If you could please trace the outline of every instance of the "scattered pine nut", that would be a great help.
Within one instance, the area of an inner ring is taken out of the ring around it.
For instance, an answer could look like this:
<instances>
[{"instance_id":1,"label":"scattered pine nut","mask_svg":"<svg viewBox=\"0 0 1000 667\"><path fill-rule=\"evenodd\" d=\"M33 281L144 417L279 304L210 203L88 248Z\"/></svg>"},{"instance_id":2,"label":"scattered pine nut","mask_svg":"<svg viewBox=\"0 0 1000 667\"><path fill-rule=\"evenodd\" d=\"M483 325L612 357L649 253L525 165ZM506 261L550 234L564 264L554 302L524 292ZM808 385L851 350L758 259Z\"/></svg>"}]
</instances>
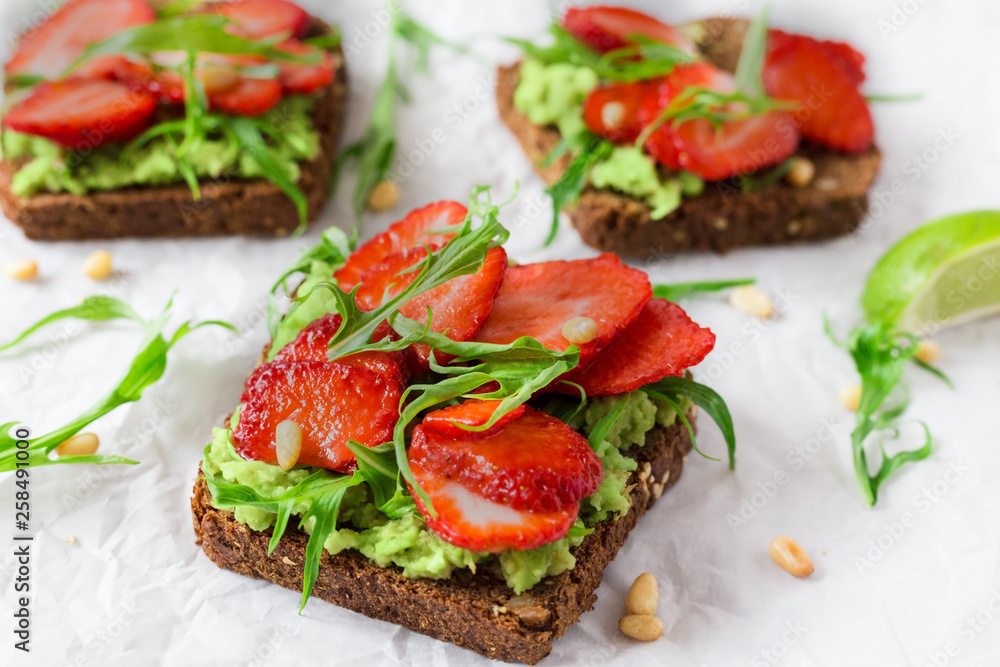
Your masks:
<instances>
[{"instance_id":1,"label":"scattered pine nut","mask_svg":"<svg viewBox=\"0 0 1000 667\"><path fill-rule=\"evenodd\" d=\"M801 157L797 157L793 159L792 167L786 175L786 180L792 185L796 187L806 187L811 183L815 175L815 166L813 162L807 158Z\"/></svg>"},{"instance_id":2,"label":"scattered pine nut","mask_svg":"<svg viewBox=\"0 0 1000 667\"><path fill-rule=\"evenodd\" d=\"M297 462L301 452L302 438L302 431L298 424L291 420L285 420L277 424L275 434L276 456L280 467L286 471L291 469Z\"/></svg>"},{"instance_id":3,"label":"scattered pine nut","mask_svg":"<svg viewBox=\"0 0 1000 667\"><path fill-rule=\"evenodd\" d=\"M659 499L662 495L664 491L664 485L661 483L654 483L651 487L653 499Z\"/></svg>"},{"instance_id":4,"label":"scattered pine nut","mask_svg":"<svg viewBox=\"0 0 1000 667\"><path fill-rule=\"evenodd\" d=\"M861 385L849 385L841 388L839 395L841 401L845 408L852 411L857 411L860 402L862 391Z\"/></svg>"},{"instance_id":5,"label":"scattered pine nut","mask_svg":"<svg viewBox=\"0 0 1000 667\"><path fill-rule=\"evenodd\" d=\"M786 536L778 536L770 543L769 550L771 558L783 569L794 576L802 578L807 577L813 573L814 567L812 560L806 551L794 540Z\"/></svg>"},{"instance_id":6,"label":"scattered pine nut","mask_svg":"<svg viewBox=\"0 0 1000 667\"><path fill-rule=\"evenodd\" d=\"M8 262L3 266L3 270L6 275L16 280L23 281L28 281L32 280L37 276L38 270L38 266L36 261L31 259L21 259Z\"/></svg>"},{"instance_id":7,"label":"scattered pine nut","mask_svg":"<svg viewBox=\"0 0 1000 667\"><path fill-rule=\"evenodd\" d=\"M386 180L380 182L373 188L368 200L368 208L373 211L379 212L391 209L397 205L400 195L398 187L393 181Z\"/></svg>"},{"instance_id":8,"label":"scattered pine nut","mask_svg":"<svg viewBox=\"0 0 1000 667\"><path fill-rule=\"evenodd\" d=\"M756 318L765 319L772 317L774 313L773 302L767 293L754 285L735 287L730 296L730 303L738 309Z\"/></svg>"},{"instance_id":9,"label":"scattered pine nut","mask_svg":"<svg viewBox=\"0 0 1000 667\"><path fill-rule=\"evenodd\" d=\"M607 130L614 130L618 128L624 119L626 112L624 104L617 101L605 103L601 109L601 121Z\"/></svg>"},{"instance_id":10,"label":"scattered pine nut","mask_svg":"<svg viewBox=\"0 0 1000 667\"><path fill-rule=\"evenodd\" d=\"M112 272L112 258L110 254L107 250L98 250L88 256L83 265L84 273L93 280L104 280L111 276Z\"/></svg>"},{"instance_id":11,"label":"scattered pine nut","mask_svg":"<svg viewBox=\"0 0 1000 667\"><path fill-rule=\"evenodd\" d=\"M563 326L561 332L563 336L572 344L579 345L587 343L593 340L597 334L597 323L592 319L588 317L573 317L566 321Z\"/></svg>"},{"instance_id":12,"label":"scattered pine nut","mask_svg":"<svg viewBox=\"0 0 1000 667\"><path fill-rule=\"evenodd\" d=\"M663 628L662 621L655 616L649 615L628 615L621 618L619 624L619 628L623 634L634 639L647 642L654 641L663 635Z\"/></svg>"},{"instance_id":13,"label":"scattered pine nut","mask_svg":"<svg viewBox=\"0 0 1000 667\"><path fill-rule=\"evenodd\" d=\"M77 542L77 539L75 535L71 533L65 538L65 543L69 544L73 544Z\"/></svg>"},{"instance_id":14,"label":"scattered pine nut","mask_svg":"<svg viewBox=\"0 0 1000 667\"><path fill-rule=\"evenodd\" d=\"M658 583L654 575L644 572L637 577L629 589L626 600L626 610L629 615L653 615L656 611L658 600Z\"/></svg>"},{"instance_id":15,"label":"scattered pine nut","mask_svg":"<svg viewBox=\"0 0 1000 667\"><path fill-rule=\"evenodd\" d=\"M920 361L927 364L932 364L939 359L941 352L940 344L933 340L925 339L920 342L916 353L915 358Z\"/></svg>"},{"instance_id":16,"label":"scattered pine nut","mask_svg":"<svg viewBox=\"0 0 1000 667\"><path fill-rule=\"evenodd\" d=\"M71 456L92 455L98 450L100 442L98 436L93 433L80 433L73 436L60 444L55 448L59 456Z\"/></svg>"}]
</instances>

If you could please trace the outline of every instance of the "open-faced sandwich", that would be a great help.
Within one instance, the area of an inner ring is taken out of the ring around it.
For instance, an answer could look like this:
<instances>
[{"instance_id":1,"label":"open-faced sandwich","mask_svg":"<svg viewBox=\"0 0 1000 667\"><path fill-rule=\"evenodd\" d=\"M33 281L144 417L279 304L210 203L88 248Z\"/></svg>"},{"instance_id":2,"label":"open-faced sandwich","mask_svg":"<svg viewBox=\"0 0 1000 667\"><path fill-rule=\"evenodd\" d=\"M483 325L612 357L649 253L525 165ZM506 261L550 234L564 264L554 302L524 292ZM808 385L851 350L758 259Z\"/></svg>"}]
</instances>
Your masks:
<instances>
[{"instance_id":1,"label":"open-faced sandwich","mask_svg":"<svg viewBox=\"0 0 1000 667\"><path fill-rule=\"evenodd\" d=\"M849 233L860 224L880 161L868 101L858 89L864 79L864 56L847 44L766 29L766 15L752 23L740 19L714 18L675 28L634 10L615 7L571 8L551 30L554 40L548 47L513 39L525 52L523 61L499 69L497 94L500 114L548 184L556 212L567 205L570 220L588 245L625 256L647 257L694 250L724 251L742 246L822 239Z\"/></svg>"},{"instance_id":2,"label":"open-faced sandwich","mask_svg":"<svg viewBox=\"0 0 1000 667\"><path fill-rule=\"evenodd\" d=\"M342 234L332 229L295 266L308 274L296 290L295 305L275 328L272 342L246 383L239 406L206 447L192 502L195 533L206 554L221 567L278 584L333 603L502 660L536 663L551 651L553 642L593 606L603 572L643 513L678 479L692 442L696 404L722 425L733 461L732 425L722 399L686 374L713 349L715 335L691 321L678 305L653 297L649 277L609 254L586 260L517 264L507 258L496 208L480 200L472 208L446 201L419 208L351 253Z\"/></svg>"},{"instance_id":3,"label":"open-faced sandwich","mask_svg":"<svg viewBox=\"0 0 1000 667\"><path fill-rule=\"evenodd\" d=\"M4 69L7 98L2 115L3 160L0 164L0 202L5 213L30 239L49 240L125 237L242 234L285 235L316 218L328 197L346 95L344 63L338 31L287 0L240 0L199 4L178 0L155 9L145 0L69 0L34 29L22 35Z\"/></svg>"}]
</instances>

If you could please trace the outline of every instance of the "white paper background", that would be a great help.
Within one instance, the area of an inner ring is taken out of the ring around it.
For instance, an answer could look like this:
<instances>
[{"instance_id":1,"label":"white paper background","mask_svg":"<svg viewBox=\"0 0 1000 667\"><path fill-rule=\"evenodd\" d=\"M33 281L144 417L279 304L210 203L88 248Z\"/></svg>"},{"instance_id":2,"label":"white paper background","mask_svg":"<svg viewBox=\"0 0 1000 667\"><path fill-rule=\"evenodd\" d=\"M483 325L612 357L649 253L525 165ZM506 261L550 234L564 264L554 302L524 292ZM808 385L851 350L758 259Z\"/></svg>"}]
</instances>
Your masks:
<instances>
[{"instance_id":1,"label":"white paper background","mask_svg":"<svg viewBox=\"0 0 1000 667\"><path fill-rule=\"evenodd\" d=\"M772 1L773 24L819 36L849 39L868 55L868 93L925 93L922 102L875 106L878 135L886 160L875 190L885 198L897 179L904 188L860 236L823 245L670 258L643 265L657 282L755 275L770 293L787 295L782 314L760 326L716 296L689 302L691 315L718 333L718 348L703 365L699 376L729 400L739 435L738 470L691 456L682 482L645 518L606 573L596 608L562 638L545 664L796 665L997 665L1000 656L1000 598L998 576L1000 450L995 422L1000 386L997 320L941 334L942 366L955 381L955 392L925 374L911 373L912 415L926 420L940 442L932 459L908 468L884 489L876 510L863 506L847 453L851 419L836 399L840 386L856 381L850 361L823 336L820 317L825 308L842 332L859 320L857 300L867 270L890 243L923 221L961 210L998 206L1000 71L996 45L1000 7L991 1ZM11 649L14 565L9 546L0 546L0 664L148 665L482 664L474 654L314 600L300 618L295 593L217 569L195 545L187 502L200 453L212 428L232 409L264 339L264 295L272 280L327 224L349 222L347 187L304 239L139 241L45 244L28 242L6 221L0 222L0 260L33 256L42 269L36 284L0 281L0 341L49 312L97 291L111 291L151 317L177 291L175 324L188 317L229 319L247 334L241 341L208 331L193 335L173 351L167 374L143 398L95 424L105 450L141 459L138 467L55 467L32 472L33 652L29 658ZM594 255L568 230L551 250L539 250L549 209L528 162L498 119L492 98L492 69L444 52L433 58L433 77L406 76L415 101L399 113L400 158L422 164L402 181L402 203L394 213L369 217L369 235L411 208L439 198L463 198L474 184L492 184L503 198L519 180L522 193L502 216L512 230L511 255L522 261ZM58 323L19 354L0 354L3 420L20 419L40 435L77 414L118 379L137 342L136 331L118 323L74 328ZM511 60L515 53L490 38L496 34L541 36L548 19L544 2L412 2L411 13L446 36L471 43L495 62ZM339 23L352 46L349 140L359 136L384 65L379 5L367 2L311 3L314 12ZM628 584L645 569L659 577L664 638L646 646L625 639L616 629ZM808 581L794 580L769 561L767 543L782 532L794 536L811 552L818 570ZM676 22L722 13L751 16L758 2L676 2L655 11ZM81 274L82 259L99 246L110 248L120 273L112 283L95 284ZM3 44L46 4L4 1ZM0 540L11 545L14 479L0 479ZM732 529L725 518L747 501L762 505L745 525ZM703 420L702 447L721 453L720 433ZM770 498L758 494L779 471L788 475ZM934 147L937 136L951 132L954 141ZM893 528L908 512L914 519L906 529ZM807 461L794 452L815 444ZM879 559L860 570L857 558ZM367 46L363 30L379 34Z\"/></svg>"}]
</instances>

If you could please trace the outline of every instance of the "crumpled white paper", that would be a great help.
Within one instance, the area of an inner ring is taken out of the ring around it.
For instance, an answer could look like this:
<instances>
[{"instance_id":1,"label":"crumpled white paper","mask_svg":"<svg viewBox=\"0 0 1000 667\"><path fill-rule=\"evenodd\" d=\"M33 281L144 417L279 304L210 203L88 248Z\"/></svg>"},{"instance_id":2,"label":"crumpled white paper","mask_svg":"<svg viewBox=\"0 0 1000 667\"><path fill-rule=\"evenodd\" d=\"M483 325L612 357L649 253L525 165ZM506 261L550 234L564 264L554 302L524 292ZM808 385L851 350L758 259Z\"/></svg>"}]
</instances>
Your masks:
<instances>
[{"instance_id":1,"label":"crumpled white paper","mask_svg":"<svg viewBox=\"0 0 1000 667\"><path fill-rule=\"evenodd\" d=\"M754 322L715 295L685 303L694 318L717 332L719 346L696 373L728 399L738 431L738 469L691 455L682 481L644 518L605 575L596 608L558 642L546 665L803 666L882 665L996 665L1000 661L999 488L1000 458L995 421L1000 384L999 322L985 322L941 334L941 366L955 380L955 392L927 374L911 372L912 416L926 420L938 440L937 452L884 487L876 510L864 507L851 467L847 438L853 422L836 397L841 386L856 381L851 362L822 335L824 309L841 332L858 321L857 301L866 272L888 245L921 222L955 211L1000 206L996 175L1000 137L995 118L1000 92L994 44L1000 13L996 3L772 1L772 22L783 28L852 41L868 55L866 92L885 94L923 92L923 101L874 106L885 165L874 191L879 215L859 236L826 244L663 259L641 265L659 282L756 276L782 310L773 321ZM233 405L265 339L265 294L274 277L329 223L349 224L349 176L336 200L305 238L30 243L7 222L0 223L0 259L36 257L43 277L32 285L5 281L0 289L0 340L6 340L30 322L87 294L109 290L151 317L177 289L174 325L188 317L229 319L247 335L238 341L213 330L196 333L173 350L167 373L143 398L96 423L103 450L138 458L138 467L58 466L32 471L32 654L12 650L14 478L0 478L0 663L43 665L461 665L486 663L470 652L314 600L299 617L297 593L217 569L196 547L187 503L202 447ZM472 185L488 183L502 200L520 182L520 196L502 214L512 232L511 255L521 261L594 256L568 229L554 247L541 250L549 209L537 177L494 111L492 68L443 52L432 59L433 77L407 76L414 101L399 114L401 203L395 212L369 218L368 235L412 207L442 198L464 199ZM89 405L121 376L139 338L134 328L114 323L69 330L61 323L38 335L20 354L0 354L3 420L18 418L39 434L57 427ZM494 35L542 36L548 19L546 2L522 0L501 3L405 2L417 19L501 63L516 55ZM360 134L383 67L385 15L376 2L310 3L314 12L339 23L352 50L348 140ZM659 577L664 637L652 644L635 643L616 630L628 585L643 570ZM778 534L793 535L813 556L817 571L809 580L795 580L770 562L766 545ZM752 15L760 3L717 1L637 4L678 22L715 14ZM112 283L92 283L80 273L83 258L99 246L109 248L121 273ZM43 4L4 0L4 27L22 31ZM708 452L723 454L720 432L703 418L701 444Z\"/></svg>"}]
</instances>

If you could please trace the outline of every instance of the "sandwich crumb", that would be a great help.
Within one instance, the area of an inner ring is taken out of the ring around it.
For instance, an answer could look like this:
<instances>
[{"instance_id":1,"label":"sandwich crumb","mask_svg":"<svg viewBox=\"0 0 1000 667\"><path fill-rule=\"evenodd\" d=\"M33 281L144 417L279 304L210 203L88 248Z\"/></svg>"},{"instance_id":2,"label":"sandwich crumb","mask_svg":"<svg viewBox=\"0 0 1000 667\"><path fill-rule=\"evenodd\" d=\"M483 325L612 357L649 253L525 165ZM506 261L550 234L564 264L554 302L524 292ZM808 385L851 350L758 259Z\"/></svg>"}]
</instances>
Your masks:
<instances>
[{"instance_id":1,"label":"sandwich crumb","mask_svg":"<svg viewBox=\"0 0 1000 667\"><path fill-rule=\"evenodd\" d=\"M297 564L292 560L287 557L288 556L282 556L282 561L284 564L293 566Z\"/></svg>"}]
</instances>

